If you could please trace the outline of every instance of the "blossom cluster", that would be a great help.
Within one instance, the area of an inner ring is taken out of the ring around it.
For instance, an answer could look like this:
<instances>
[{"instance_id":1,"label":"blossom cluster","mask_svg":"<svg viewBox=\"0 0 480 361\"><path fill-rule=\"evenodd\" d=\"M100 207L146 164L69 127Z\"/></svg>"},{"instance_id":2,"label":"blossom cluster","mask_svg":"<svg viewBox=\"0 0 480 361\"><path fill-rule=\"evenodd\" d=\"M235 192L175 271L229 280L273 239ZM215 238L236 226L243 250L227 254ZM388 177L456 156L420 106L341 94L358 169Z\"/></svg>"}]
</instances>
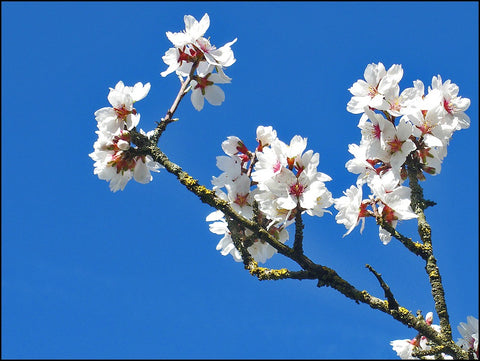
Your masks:
<instances>
[{"instance_id":1,"label":"blossom cluster","mask_svg":"<svg viewBox=\"0 0 480 361\"><path fill-rule=\"evenodd\" d=\"M137 126L140 120L140 115L134 107L134 103L146 97L150 89L150 82L144 85L138 81L133 87L125 86L123 82L119 81L114 88L111 88L107 98L112 106L99 109L95 113L98 128L97 132L98 138L94 144L94 151L88 155L94 160L94 172L99 178L110 182L110 189L114 192L124 189L129 180L133 178L140 183L148 183L153 179L149 171L157 171L161 166L148 155L135 155L130 151L132 148L130 131Z\"/></svg>"},{"instance_id":2,"label":"blossom cluster","mask_svg":"<svg viewBox=\"0 0 480 361\"><path fill-rule=\"evenodd\" d=\"M394 350L401 359L419 359L413 356L415 352L432 350L432 348L427 337L419 334L412 339L402 339L391 341L390 344ZM461 322L458 329L463 338L457 340L457 345L461 347L466 351L472 351L474 359L478 359L478 320L472 316L467 316L468 324ZM432 327L436 332L440 332L440 325L433 324L433 312L428 312L425 318L426 323ZM435 355L425 355L424 359L436 359ZM443 359L454 359L450 356L443 353L441 355Z\"/></svg>"},{"instance_id":3,"label":"blossom cluster","mask_svg":"<svg viewBox=\"0 0 480 361\"><path fill-rule=\"evenodd\" d=\"M458 96L459 90L458 86L449 80L442 82L440 75L434 76L426 94L424 84L419 80L413 81L413 87L400 91L399 83L403 75L402 65L394 64L387 71L382 63L367 65L364 74L365 80L357 80L349 90L353 95L347 106L347 110L354 114L362 114L358 123L362 136L360 144L349 144L349 152L355 157L346 163L346 167L350 172L358 175L357 182L344 192L344 196L335 200L335 207L339 212L336 217L337 223L344 224L348 234L362 221L361 232L365 223L365 217L371 216L380 217L395 228L398 221L411 219L417 217L410 207L410 188L401 185L407 178L406 160L413 162L419 170L417 176L420 181L425 179L424 173L435 175L440 173L443 159L447 153L447 147L454 132L469 127L470 119L465 113L470 104L470 99ZM386 245L391 239L391 234L379 226L379 237ZM364 197L362 188L365 183L369 186L371 193L368 197Z\"/></svg>"},{"instance_id":4,"label":"blossom cluster","mask_svg":"<svg viewBox=\"0 0 480 361\"><path fill-rule=\"evenodd\" d=\"M477 360L479 357L479 324L478 319L472 316L467 316L467 323L461 322L457 328L460 333L462 337L457 340L457 344L461 347L466 351L472 351L474 355L473 355Z\"/></svg>"},{"instance_id":5,"label":"blossom cluster","mask_svg":"<svg viewBox=\"0 0 480 361\"><path fill-rule=\"evenodd\" d=\"M192 15L185 15L184 19L185 25L185 30L178 33L166 32L166 35L175 47L168 49L162 59L169 67L160 74L164 77L171 73L176 72L177 75L185 77L191 76L191 101L194 107L199 111L203 109L205 98L211 105L219 105L225 100L225 95L223 91L217 84L230 83L231 79L224 72L224 68L233 64L236 60L230 47L238 40L236 39L217 49L204 35L210 24L209 14L205 14L199 22Z\"/></svg>"},{"instance_id":6,"label":"blossom cluster","mask_svg":"<svg viewBox=\"0 0 480 361\"><path fill-rule=\"evenodd\" d=\"M222 148L226 155L217 157L217 166L222 172L219 176L212 179L213 188L218 196L227 201L237 213L264 226L279 242L284 243L290 238L286 227L295 222L295 217L298 212L321 217L333 203L333 199L324 182L332 180L329 176L317 171L320 155L310 150L306 151L307 139L297 135L287 144L278 139L276 131L270 126L259 126L256 131L257 146L251 152L242 140L235 136L228 137L222 144ZM232 232L222 211L216 211L207 216L206 221L214 221L210 226L211 232L224 236L216 247L224 255L231 254L236 261L242 261L241 254L232 241ZM245 239L244 245L255 260L263 263L275 254L276 250L263 240L252 238L249 230L245 229L239 238Z\"/></svg>"}]
</instances>

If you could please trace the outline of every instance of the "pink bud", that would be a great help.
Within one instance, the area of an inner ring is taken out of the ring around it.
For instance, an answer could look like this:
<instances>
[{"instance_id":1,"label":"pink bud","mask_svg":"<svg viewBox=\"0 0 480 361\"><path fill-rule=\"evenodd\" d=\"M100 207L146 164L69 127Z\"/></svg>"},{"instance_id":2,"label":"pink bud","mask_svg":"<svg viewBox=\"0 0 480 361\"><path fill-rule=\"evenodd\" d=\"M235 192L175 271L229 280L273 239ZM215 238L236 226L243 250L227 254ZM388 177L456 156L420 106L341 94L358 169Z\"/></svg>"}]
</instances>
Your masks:
<instances>
[{"instance_id":1,"label":"pink bud","mask_svg":"<svg viewBox=\"0 0 480 361\"><path fill-rule=\"evenodd\" d=\"M431 325L433 322L433 312L429 312L429 314L428 312L425 318L425 320L428 325Z\"/></svg>"}]
</instances>

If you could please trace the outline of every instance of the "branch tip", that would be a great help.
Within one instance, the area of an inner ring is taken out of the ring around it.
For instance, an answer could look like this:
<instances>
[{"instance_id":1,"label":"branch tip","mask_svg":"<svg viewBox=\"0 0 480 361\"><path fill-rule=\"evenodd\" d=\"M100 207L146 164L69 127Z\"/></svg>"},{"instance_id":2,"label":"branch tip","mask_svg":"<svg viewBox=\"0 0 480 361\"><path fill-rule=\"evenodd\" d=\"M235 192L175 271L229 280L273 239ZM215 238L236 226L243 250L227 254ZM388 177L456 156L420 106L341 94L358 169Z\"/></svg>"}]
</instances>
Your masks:
<instances>
[{"instance_id":1,"label":"branch tip","mask_svg":"<svg viewBox=\"0 0 480 361\"><path fill-rule=\"evenodd\" d=\"M371 272L374 274L383 290L388 302L388 309L392 310L396 310L400 307L398 303L394 297L389 287L384 281L380 274L371 266L368 264L366 264L366 268Z\"/></svg>"}]
</instances>

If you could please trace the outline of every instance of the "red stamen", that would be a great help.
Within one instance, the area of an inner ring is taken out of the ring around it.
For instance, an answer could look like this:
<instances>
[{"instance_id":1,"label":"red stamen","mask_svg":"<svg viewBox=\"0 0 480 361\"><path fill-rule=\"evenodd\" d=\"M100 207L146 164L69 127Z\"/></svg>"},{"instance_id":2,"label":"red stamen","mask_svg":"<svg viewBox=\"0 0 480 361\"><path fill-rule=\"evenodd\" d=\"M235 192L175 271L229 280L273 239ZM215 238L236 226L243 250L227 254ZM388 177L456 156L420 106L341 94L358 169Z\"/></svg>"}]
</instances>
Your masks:
<instances>
[{"instance_id":1,"label":"red stamen","mask_svg":"<svg viewBox=\"0 0 480 361\"><path fill-rule=\"evenodd\" d=\"M208 80L208 77L212 74L209 74L205 77L198 77L198 76L194 79L197 81L197 85L193 88L195 89L200 88L203 95L205 95L205 88L214 84L214 82Z\"/></svg>"},{"instance_id":2,"label":"red stamen","mask_svg":"<svg viewBox=\"0 0 480 361\"><path fill-rule=\"evenodd\" d=\"M124 120L129 114L133 113L133 110L131 111L126 109L125 105L121 105L123 106L120 108L114 108L114 110L116 113L118 118ZM136 113L136 112L134 113L135 115Z\"/></svg>"},{"instance_id":3,"label":"red stamen","mask_svg":"<svg viewBox=\"0 0 480 361\"><path fill-rule=\"evenodd\" d=\"M290 189L289 193L292 195L297 196L295 197L300 197L301 195L304 191L304 187L303 185L299 183L296 183L290 187Z\"/></svg>"}]
</instances>

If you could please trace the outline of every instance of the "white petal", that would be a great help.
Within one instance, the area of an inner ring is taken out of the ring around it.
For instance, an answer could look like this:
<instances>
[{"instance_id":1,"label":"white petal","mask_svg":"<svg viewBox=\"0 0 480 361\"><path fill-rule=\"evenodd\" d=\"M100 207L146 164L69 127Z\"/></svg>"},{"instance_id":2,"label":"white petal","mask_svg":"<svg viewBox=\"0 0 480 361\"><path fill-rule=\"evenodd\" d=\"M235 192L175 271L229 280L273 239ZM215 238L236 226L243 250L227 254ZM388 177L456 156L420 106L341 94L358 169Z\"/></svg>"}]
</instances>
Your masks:
<instances>
[{"instance_id":1,"label":"white petal","mask_svg":"<svg viewBox=\"0 0 480 361\"><path fill-rule=\"evenodd\" d=\"M221 105L221 104L225 99L225 95L222 89L216 85L212 85L212 86L207 87L205 93L205 97L210 104L215 105Z\"/></svg>"},{"instance_id":2,"label":"white petal","mask_svg":"<svg viewBox=\"0 0 480 361\"><path fill-rule=\"evenodd\" d=\"M224 215L222 211L218 210L211 213L206 217L206 221L208 222L213 221L217 221L223 218Z\"/></svg>"},{"instance_id":3,"label":"white petal","mask_svg":"<svg viewBox=\"0 0 480 361\"><path fill-rule=\"evenodd\" d=\"M197 111L201 111L203 109L204 103L204 98L200 90L198 89L193 89L191 95L191 100L192 104Z\"/></svg>"},{"instance_id":4,"label":"white petal","mask_svg":"<svg viewBox=\"0 0 480 361\"><path fill-rule=\"evenodd\" d=\"M144 184L149 183L152 179L153 178L150 173L145 163L141 160L139 160L138 162L137 160L134 170L134 179L138 182Z\"/></svg>"},{"instance_id":5,"label":"white petal","mask_svg":"<svg viewBox=\"0 0 480 361\"><path fill-rule=\"evenodd\" d=\"M139 83L136 83L131 94L132 97L134 102L141 100L146 97L147 93L148 94L151 87L151 83L146 83L144 86L141 82L137 82Z\"/></svg>"}]
</instances>

